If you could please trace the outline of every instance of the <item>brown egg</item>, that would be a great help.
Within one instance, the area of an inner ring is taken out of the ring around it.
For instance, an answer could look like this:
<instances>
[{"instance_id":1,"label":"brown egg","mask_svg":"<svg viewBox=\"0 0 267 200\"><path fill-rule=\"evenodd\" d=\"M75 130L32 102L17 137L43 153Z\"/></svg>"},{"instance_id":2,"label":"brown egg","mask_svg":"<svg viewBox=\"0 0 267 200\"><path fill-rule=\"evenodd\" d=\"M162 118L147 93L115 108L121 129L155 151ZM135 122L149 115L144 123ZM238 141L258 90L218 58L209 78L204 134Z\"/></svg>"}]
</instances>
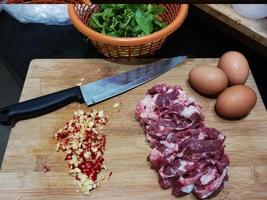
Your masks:
<instances>
[{"instance_id":1,"label":"brown egg","mask_svg":"<svg viewBox=\"0 0 267 200\"><path fill-rule=\"evenodd\" d=\"M192 69L189 74L189 81L191 85L194 89L202 94L210 96L214 96L219 94L221 92L227 87L228 83L227 77L224 72L220 69L215 67L201 66Z\"/></svg>"},{"instance_id":2,"label":"brown egg","mask_svg":"<svg viewBox=\"0 0 267 200\"><path fill-rule=\"evenodd\" d=\"M246 116L256 104L257 98L255 91L249 87L244 85L235 85L237 86L233 86L226 89L218 96L215 107L216 111L221 115L227 118L240 118Z\"/></svg>"},{"instance_id":3,"label":"brown egg","mask_svg":"<svg viewBox=\"0 0 267 200\"><path fill-rule=\"evenodd\" d=\"M219 58L218 67L220 68L225 72L227 76L229 81L229 85L244 84L246 81L248 77L249 73L249 65L247 60L244 56L244 55L238 52L234 51L231 51L224 53L220 59Z\"/></svg>"}]
</instances>

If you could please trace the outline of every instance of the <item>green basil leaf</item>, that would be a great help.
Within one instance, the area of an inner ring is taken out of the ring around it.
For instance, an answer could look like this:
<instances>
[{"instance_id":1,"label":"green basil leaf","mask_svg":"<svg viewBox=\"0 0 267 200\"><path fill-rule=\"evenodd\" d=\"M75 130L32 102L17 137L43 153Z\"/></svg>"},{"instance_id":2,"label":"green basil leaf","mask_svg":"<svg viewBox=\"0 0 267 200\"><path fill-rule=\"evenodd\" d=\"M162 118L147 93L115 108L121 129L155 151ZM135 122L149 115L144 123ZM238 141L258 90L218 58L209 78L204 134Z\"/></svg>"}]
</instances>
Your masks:
<instances>
[{"instance_id":1,"label":"green basil leaf","mask_svg":"<svg viewBox=\"0 0 267 200\"><path fill-rule=\"evenodd\" d=\"M165 7L161 6L154 6L151 11L151 14L156 15L157 15L161 14L165 12Z\"/></svg>"},{"instance_id":2,"label":"green basil leaf","mask_svg":"<svg viewBox=\"0 0 267 200\"><path fill-rule=\"evenodd\" d=\"M138 25L141 29L146 35L150 34L153 30L153 26L152 22L153 20L153 16L152 14L148 14L138 9L137 11L136 9L135 15L135 19Z\"/></svg>"},{"instance_id":3,"label":"green basil leaf","mask_svg":"<svg viewBox=\"0 0 267 200\"><path fill-rule=\"evenodd\" d=\"M157 6L150 4L99 4L100 8L98 12L93 13L87 25L91 27L95 30L104 34L121 37L131 37L147 35L163 28L166 26L164 22L162 22L155 17L163 12L164 12L165 8L161 6Z\"/></svg>"}]
</instances>

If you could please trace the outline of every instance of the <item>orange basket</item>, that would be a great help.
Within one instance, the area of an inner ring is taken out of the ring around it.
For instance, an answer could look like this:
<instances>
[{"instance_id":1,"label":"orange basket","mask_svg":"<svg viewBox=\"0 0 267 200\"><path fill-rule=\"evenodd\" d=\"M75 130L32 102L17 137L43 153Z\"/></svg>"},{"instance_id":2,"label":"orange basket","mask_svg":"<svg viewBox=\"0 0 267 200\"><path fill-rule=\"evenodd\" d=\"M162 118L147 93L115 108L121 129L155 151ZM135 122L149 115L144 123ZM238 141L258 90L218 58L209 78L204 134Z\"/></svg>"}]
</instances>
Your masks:
<instances>
[{"instance_id":1,"label":"orange basket","mask_svg":"<svg viewBox=\"0 0 267 200\"><path fill-rule=\"evenodd\" d=\"M163 29L146 36L138 37L130 37L126 38L122 37L114 37L102 34L95 31L87 26L89 20L92 14L95 10L96 5L92 4L78 4L74 5L69 3L68 10L70 18L74 26L82 33L87 36L98 51L108 57L137 57L149 55L153 55L157 50L159 50L169 35L179 28L184 21L187 15L188 9L188 4L160 4L165 7L165 12L159 16L161 20L165 22L168 25Z\"/></svg>"}]
</instances>

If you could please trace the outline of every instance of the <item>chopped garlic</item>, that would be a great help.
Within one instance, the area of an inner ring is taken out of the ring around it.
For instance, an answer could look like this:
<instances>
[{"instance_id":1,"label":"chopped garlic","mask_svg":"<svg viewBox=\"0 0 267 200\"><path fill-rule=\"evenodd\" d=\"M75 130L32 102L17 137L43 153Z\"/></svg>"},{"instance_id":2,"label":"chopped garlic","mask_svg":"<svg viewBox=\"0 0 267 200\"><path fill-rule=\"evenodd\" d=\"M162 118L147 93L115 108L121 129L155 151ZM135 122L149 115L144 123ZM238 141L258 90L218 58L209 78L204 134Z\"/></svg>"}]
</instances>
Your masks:
<instances>
[{"instance_id":1,"label":"chopped garlic","mask_svg":"<svg viewBox=\"0 0 267 200\"><path fill-rule=\"evenodd\" d=\"M89 159L91 157L91 153L87 151L87 152L84 153L84 157L87 159Z\"/></svg>"},{"instance_id":2,"label":"chopped garlic","mask_svg":"<svg viewBox=\"0 0 267 200\"><path fill-rule=\"evenodd\" d=\"M95 147L93 147L91 148L93 152L97 152L99 150Z\"/></svg>"},{"instance_id":3,"label":"chopped garlic","mask_svg":"<svg viewBox=\"0 0 267 200\"><path fill-rule=\"evenodd\" d=\"M104 113L102 109L98 114L99 117L102 118L104 117Z\"/></svg>"},{"instance_id":4,"label":"chopped garlic","mask_svg":"<svg viewBox=\"0 0 267 200\"><path fill-rule=\"evenodd\" d=\"M75 86L81 86L83 84L79 82L80 83L75 84Z\"/></svg>"},{"instance_id":5,"label":"chopped garlic","mask_svg":"<svg viewBox=\"0 0 267 200\"><path fill-rule=\"evenodd\" d=\"M99 180L104 180L105 178L105 176L101 174L99 177Z\"/></svg>"},{"instance_id":6,"label":"chopped garlic","mask_svg":"<svg viewBox=\"0 0 267 200\"><path fill-rule=\"evenodd\" d=\"M95 72L96 74L100 72L100 68L98 68Z\"/></svg>"},{"instance_id":7,"label":"chopped garlic","mask_svg":"<svg viewBox=\"0 0 267 200\"><path fill-rule=\"evenodd\" d=\"M91 128L95 125L94 122L90 121L89 123L88 121L88 127Z\"/></svg>"},{"instance_id":8,"label":"chopped garlic","mask_svg":"<svg viewBox=\"0 0 267 200\"><path fill-rule=\"evenodd\" d=\"M115 108L119 106L120 106L121 103L114 103L113 106L113 108Z\"/></svg>"},{"instance_id":9,"label":"chopped garlic","mask_svg":"<svg viewBox=\"0 0 267 200\"><path fill-rule=\"evenodd\" d=\"M66 153L67 154L69 154L73 152L71 150L67 150Z\"/></svg>"},{"instance_id":10,"label":"chopped garlic","mask_svg":"<svg viewBox=\"0 0 267 200\"><path fill-rule=\"evenodd\" d=\"M61 147L60 143L57 143L56 148L57 153L60 149L60 145Z\"/></svg>"},{"instance_id":11,"label":"chopped garlic","mask_svg":"<svg viewBox=\"0 0 267 200\"><path fill-rule=\"evenodd\" d=\"M77 167L73 169L70 169L69 172L70 174L75 173L80 173L82 171Z\"/></svg>"},{"instance_id":12,"label":"chopped garlic","mask_svg":"<svg viewBox=\"0 0 267 200\"><path fill-rule=\"evenodd\" d=\"M77 179L73 183L79 187L81 192L85 194L90 194L90 191L100 185L97 175L101 170L105 168L106 164L104 164L103 161L99 163L96 160L102 157L105 149L106 136L102 133L103 127L107 123L107 118L104 114L103 110L99 111L94 110L87 113L81 110L76 110L73 117L69 122L67 122L64 128L59 130L55 135L55 137L58 141L57 146L57 151L62 150L67 154L66 159L68 161L69 169L69 174ZM91 162L94 166L99 168L99 172L95 174L87 174L84 170L88 169L87 162Z\"/></svg>"},{"instance_id":13,"label":"chopped garlic","mask_svg":"<svg viewBox=\"0 0 267 200\"><path fill-rule=\"evenodd\" d=\"M106 164L104 163L102 166L102 168L107 170L108 168Z\"/></svg>"},{"instance_id":14,"label":"chopped garlic","mask_svg":"<svg viewBox=\"0 0 267 200\"><path fill-rule=\"evenodd\" d=\"M80 110L78 110L77 113L77 115L81 116L85 114L84 111Z\"/></svg>"}]
</instances>

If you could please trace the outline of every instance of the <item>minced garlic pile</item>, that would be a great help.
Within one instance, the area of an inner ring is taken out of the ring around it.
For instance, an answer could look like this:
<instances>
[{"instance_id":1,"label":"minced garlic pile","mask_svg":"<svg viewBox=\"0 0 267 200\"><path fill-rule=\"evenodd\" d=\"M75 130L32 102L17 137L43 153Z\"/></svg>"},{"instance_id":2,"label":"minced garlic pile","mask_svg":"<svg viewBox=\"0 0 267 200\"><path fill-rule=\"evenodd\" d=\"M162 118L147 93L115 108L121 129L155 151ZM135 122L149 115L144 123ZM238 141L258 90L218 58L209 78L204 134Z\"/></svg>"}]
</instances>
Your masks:
<instances>
[{"instance_id":1,"label":"minced garlic pile","mask_svg":"<svg viewBox=\"0 0 267 200\"><path fill-rule=\"evenodd\" d=\"M81 110L79 110L74 112L73 118L68 122L66 124L64 128L59 130L55 135L57 141L57 151L63 151L67 154L65 160L68 160L69 172L70 174L75 177L75 182L79 187L81 192L85 194L89 194L91 190L95 188L100 185L100 183L97 176L102 169L107 169L103 156L105 148L106 140L106 135L102 131L104 126L108 121L103 111L99 111L94 110L87 113Z\"/></svg>"}]
</instances>

